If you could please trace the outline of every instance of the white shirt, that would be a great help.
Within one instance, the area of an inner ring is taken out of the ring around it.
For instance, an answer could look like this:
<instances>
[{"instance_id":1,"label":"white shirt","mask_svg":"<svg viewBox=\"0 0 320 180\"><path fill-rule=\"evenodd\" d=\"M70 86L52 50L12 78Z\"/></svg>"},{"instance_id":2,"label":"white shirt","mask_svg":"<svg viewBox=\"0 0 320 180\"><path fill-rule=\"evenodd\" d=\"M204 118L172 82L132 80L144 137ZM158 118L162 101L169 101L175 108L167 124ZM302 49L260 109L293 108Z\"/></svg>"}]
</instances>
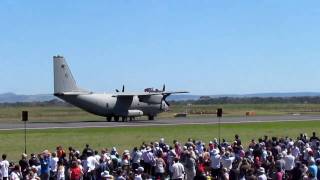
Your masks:
<instances>
[{"instance_id":1,"label":"white shirt","mask_svg":"<svg viewBox=\"0 0 320 180\"><path fill-rule=\"evenodd\" d=\"M57 158L59 157L53 157L50 162L50 165L51 171L56 172L57 170L57 163L59 159Z\"/></svg>"},{"instance_id":2,"label":"white shirt","mask_svg":"<svg viewBox=\"0 0 320 180\"><path fill-rule=\"evenodd\" d=\"M60 166L60 167L57 172L57 180L64 179L65 177L65 167L64 166Z\"/></svg>"},{"instance_id":3,"label":"white shirt","mask_svg":"<svg viewBox=\"0 0 320 180\"><path fill-rule=\"evenodd\" d=\"M258 176L258 180L267 180L267 178L265 174L260 175Z\"/></svg>"},{"instance_id":4,"label":"white shirt","mask_svg":"<svg viewBox=\"0 0 320 180\"><path fill-rule=\"evenodd\" d=\"M98 162L94 156L89 156L87 159L88 165L87 163L88 168L88 172L89 172L93 171L98 163Z\"/></svg>"},{"instance_id":5,"label":"white shirt","mask_svg":"<svg viewBox=\"0 0 320 180\"><path fill-rule=\"evenodd\" d=\"M220 160L221 158L219 154L215 154L217 155L211 155L210 160L211 158L211 163L210 167L214 169L219 169L220 167Z\"/></svg>"},{"instance_id":6,"label":"white shirt","mask_svg":"<svg viewBox=\"0 0 320 180\"><path fill-rule=\"evenodd\" d=\"M224 156L221 160L221 162L224 168L225 168L229 171L232 167L232 164L235 159L235 157L228 157Z\"/></svg>"},{"instance_id":7,"label":"white shirt","mask_svg":"<svg viewBox=\"0 0 320 180\"><path fill-rule=\"evenodd\" d=\"M299 156L300 152L299 148L296 146L292 149L292 155L296 158Z\"/></svg>"},{"instance_id":8,"label":"white shirt","mask_svg":"<svg viewBox=\"0 0 320 180\"><path fill-rule=\"evenodd\" d=\"M139 174L135 175L135 176L134 180L142 180L141 174Z\"/></svg>"},{"instance_id":9,"label":"white shirt","mask_svg":"<svg viewBox=\"0 0 320 180\"><path fill-rule=\"evenodd\" d=\"M9 175L8 174L9 162L7 160L3 160L2 162L1 160L1 171L2 177L8 177Z\"/></svg>"},{"instance_id":10,"label":"white shirt","mask_svg":"<svg viewBox=\"0 0 320 180\"><path fill-rule=\"evenodd\" d=\"M172 177L172 179L177 179L182 178L183 180L184 176L184 167L181 163L177 162L178 163L174 163L172 166L172 174L173 172Z\"/></svg>"},{"instance_id":11,"label":"white shirt","mask_svg":"<svg viewBox=\"0 0 320 180\"><path fill-rule=\"evenodd\" d=\"M97 154L94 156L98 163L100 161L101 157L99 154Z\"/></svg>"},{"instance_id":12,"label":"white shirt","mask_svg":"<svg viewBox=\"0 0 320 180\"><path fill-rule=\"evenodd\" d=\"M21 177L20 173L14 171L12 172L11 172L10 176L10 180L20 180L20 175Z\"/></svg>"},{"instance_id":13,"label":"white shirt","mask_svg":"<svg viewBox=\"0 0 320 180\"><path fill-rule=\"evenodd\" d=\"M295 166L295 157L293 155L289 154L290 155L285 156L284 160L285 162L285 170L287 171L292 170Z\"/></svg>"}]
</instances>

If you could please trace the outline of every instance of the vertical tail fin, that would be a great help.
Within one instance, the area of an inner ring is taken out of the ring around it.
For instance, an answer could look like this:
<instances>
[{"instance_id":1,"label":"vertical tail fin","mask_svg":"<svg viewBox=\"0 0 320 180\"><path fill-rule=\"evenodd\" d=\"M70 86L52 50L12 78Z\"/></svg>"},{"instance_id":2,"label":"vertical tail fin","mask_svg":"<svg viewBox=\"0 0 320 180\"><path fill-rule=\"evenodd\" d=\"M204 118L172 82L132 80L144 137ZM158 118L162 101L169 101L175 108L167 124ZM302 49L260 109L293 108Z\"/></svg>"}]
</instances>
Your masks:
<instances>
[{"instance_id":1,"label":"vertical tail fin","mask_svg":"<svg viewBox=\"0 0 320 180\"><path fill-rule=\"evenodd\" d=\"M53 57L54 75L54 94L58 94L66 92L78 91L80 90L77 86L75 81L69 68L67 63L64 58L64 57L58 55Z\"/></svg>"}]
</instances>

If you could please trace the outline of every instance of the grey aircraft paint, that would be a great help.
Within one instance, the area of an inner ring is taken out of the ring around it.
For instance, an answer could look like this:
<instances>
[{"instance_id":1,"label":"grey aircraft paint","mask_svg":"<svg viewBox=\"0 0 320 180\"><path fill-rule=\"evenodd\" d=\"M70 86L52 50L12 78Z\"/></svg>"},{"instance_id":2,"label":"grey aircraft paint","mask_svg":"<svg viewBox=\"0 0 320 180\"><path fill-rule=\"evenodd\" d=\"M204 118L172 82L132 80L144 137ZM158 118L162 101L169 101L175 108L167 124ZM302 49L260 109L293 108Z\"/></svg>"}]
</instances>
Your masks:
<instances>
[{"instance_id":1,"label":"grey aircraft paint","mask_svg":"<svg viewBox=\"0 0 320 180\"><path fill-rule=\"evenodd\" d=\"M174 92L169 92L165 91L165 86L162 91L151 92L135 93L128 93L124 92L124 86L122 92L110 93L95 93L82 89L78 87L65 59L61 56L53 56L54 80L54 95L73 105L93 114L106 117L109 122L113 118L117 122L121 116L123 121L129 117L131 121L134 117L144 116L148 116L149 120L153 120L157 114L168 110L169 106L166 99L169 95L177 93L187 93L186 91Z\"/></svg>"}]
</instances>

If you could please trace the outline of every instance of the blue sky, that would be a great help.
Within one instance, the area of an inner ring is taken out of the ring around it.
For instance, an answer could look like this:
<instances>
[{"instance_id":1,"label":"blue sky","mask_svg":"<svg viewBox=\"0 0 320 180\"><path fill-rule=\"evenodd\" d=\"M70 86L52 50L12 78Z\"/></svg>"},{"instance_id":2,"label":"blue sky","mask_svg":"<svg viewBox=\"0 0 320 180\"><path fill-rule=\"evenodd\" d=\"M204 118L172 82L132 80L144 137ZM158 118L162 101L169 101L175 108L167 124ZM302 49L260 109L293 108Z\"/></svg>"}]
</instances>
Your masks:
<instances>
[{"instance_id":1,"label":"blue sky","mask_svg":"<svg viewBox=\"0 0 320 180\"><path fill-rule=\"evenodd\" d=\"M160 87L165 83L168 90L188 90L193 94L235 94L269 92L320 91L320 35L320 1L264 0L241 1L185 0L166 1L154 0L141 0L61 1L23 1L1 0L0 5L0 93L11 92L26 94L51 93L53 88L52 56L59 54L65 56L78 83L82 88L100 92L111 92L125 84L127 90L139 91L147 87Z\"/></svg>"}]
</instances>

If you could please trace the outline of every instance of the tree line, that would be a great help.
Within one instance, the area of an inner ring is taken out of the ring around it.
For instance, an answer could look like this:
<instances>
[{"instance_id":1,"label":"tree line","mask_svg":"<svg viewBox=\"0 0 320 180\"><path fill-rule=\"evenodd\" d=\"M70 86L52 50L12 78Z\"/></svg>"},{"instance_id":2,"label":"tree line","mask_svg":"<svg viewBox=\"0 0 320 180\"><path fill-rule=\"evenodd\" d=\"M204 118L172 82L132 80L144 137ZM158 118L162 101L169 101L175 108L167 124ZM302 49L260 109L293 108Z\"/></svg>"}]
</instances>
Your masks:
<instances>
[{"instance_id":1,"label":"tree line","mask_svg":"<svg viewBox=\"0 0 320 180\"><path fill-rule=\"evenodd\" d=\"M197 100L174 101L171 101L172 104L223 104L266 104L281 103L286 104L284 103L299 104L320 104L320 96L310 97L311 96L307 96L303 97L219 97L213 98L209 97L205 98L201 98Z\"/></svg>"}]
</instances>

